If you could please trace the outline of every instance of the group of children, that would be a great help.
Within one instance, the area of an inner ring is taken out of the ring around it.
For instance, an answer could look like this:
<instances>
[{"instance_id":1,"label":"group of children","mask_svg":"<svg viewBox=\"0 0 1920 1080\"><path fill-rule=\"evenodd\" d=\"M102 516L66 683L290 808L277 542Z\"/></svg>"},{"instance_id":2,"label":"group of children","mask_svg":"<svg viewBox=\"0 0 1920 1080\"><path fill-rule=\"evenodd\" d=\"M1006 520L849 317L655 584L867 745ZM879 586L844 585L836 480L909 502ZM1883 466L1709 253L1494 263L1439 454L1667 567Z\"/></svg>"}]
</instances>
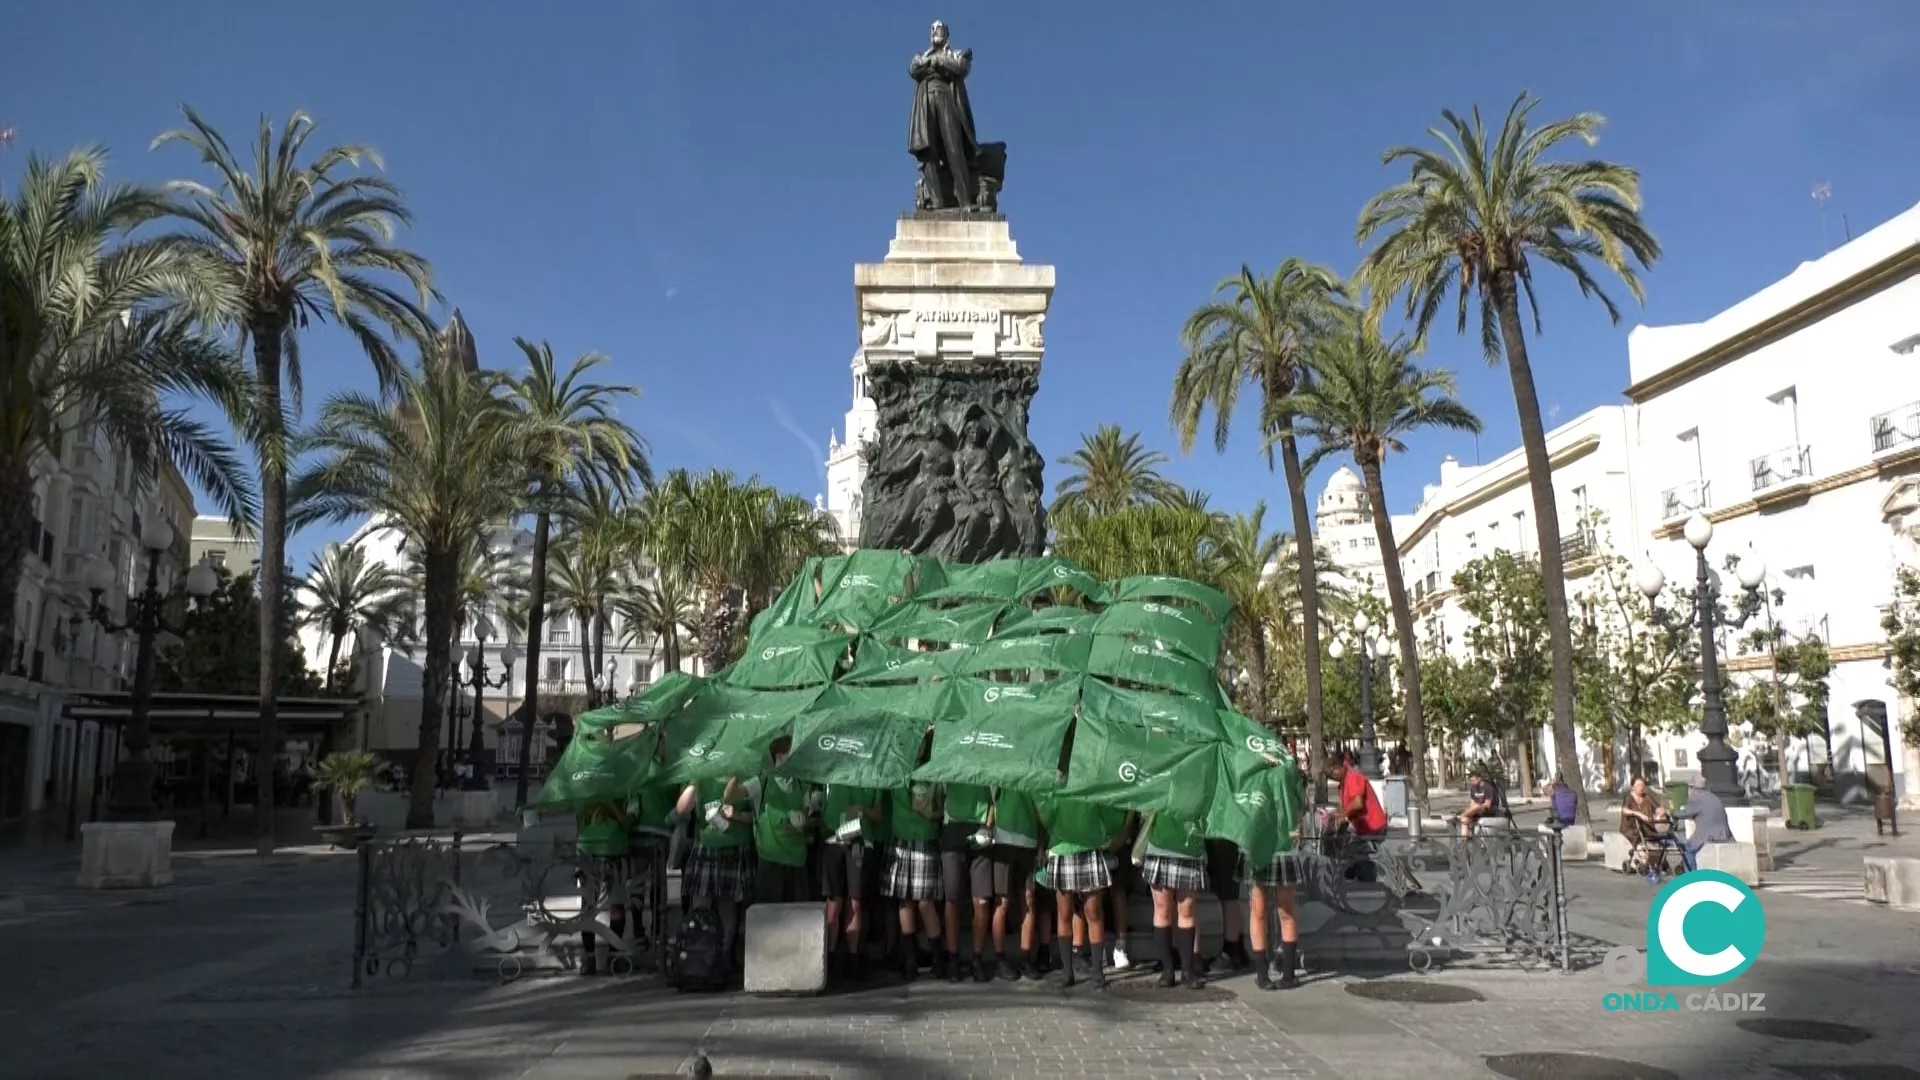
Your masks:
<instances>
[{"instance_id":1,"label":"group of children","mask_svg":"<svg viewBox=\"0 0 1920 1080\"><path fill-rule=\"evenodd\" d=\"M1208 965L1200 955L1197 908L1204 893L1221 903L1225 943L1211 966L1254 971L1258 985L1267 990L1296 984L1297 955L1294 888L1302 880L1298 856L1285 852L1263 866L1247 867L1235 845L1203 836L1198 823L1000 788L916 783L887 790L807 783L778 775L788 747L784 740L773 745L774 774L644 792L625 807L599 806L581 812L582 854L628 858L627 869L663 867L668 838L679 823L691 823L695 835L683 868L681 890L690 908L716 910L730 951L736 955L741 913L747 904L824 900L831 979L847 981L889 968L911 980L924 968L947 980L1043 979L1105 987L1108 971L1127 971L1127 893L1136 880L1150 890L1160 985L1203 988ZM1278 913L1278 948L1269 952L1269 919ZM1250 881L1251 911L1242 898L1243 881Z\"/></svg>"}]
</instances>

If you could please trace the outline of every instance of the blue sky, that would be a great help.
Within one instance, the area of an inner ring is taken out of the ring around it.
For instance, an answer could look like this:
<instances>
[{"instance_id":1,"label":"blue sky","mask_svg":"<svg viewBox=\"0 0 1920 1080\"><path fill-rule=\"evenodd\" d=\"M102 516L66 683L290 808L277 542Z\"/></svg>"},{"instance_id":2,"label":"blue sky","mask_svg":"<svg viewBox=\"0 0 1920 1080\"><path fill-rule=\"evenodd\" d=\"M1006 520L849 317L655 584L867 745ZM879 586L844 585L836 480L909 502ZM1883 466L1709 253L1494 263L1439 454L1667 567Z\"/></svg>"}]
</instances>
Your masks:
<instances>
[{"instance_id":1,"label":"blue sky","mask_svg":"<svg viewBox=\"0 0 1920 1080\"><path fill-rule=\"evenodd\" d=\"M1558 277L1543 281L1546 336L1533 348L1543 402L1560 420L1620 398L1630 326L1702 320L1825 250L1813 185L1831 183L1826 230L1837 244L1844 214L1856 234L1920 200L1908 52L1920 35L1920 5L1909 0L1628 2L1605 7L1488 0L1474 4L1106 3L523 3L336 0L321 19L302 6L32 0L9 7L0 124L18 126L20 144L0 153L0 173L16 176L23 154L104 142L120 179L200 175L184 149L147 150L187 101L240 142L259 118L305 108L322 122L322 140L373 143L417 213L410 244L433 260L441 289L473 325L484 364L511 365L513 335L550 339L558 353L609 352L615 377L643 388L630 419L650 438L656 467L719 465L809 495L824 488L820 458L848 403L855 328L850 264L880 259L915 178L904 144L910 85L904 67L937 17L976 55L971 94L981 137L1010 144L1005 210L1024 258L1059 267L1033 437L1050 462L1102 422L1117 422L1177 457L1166 471L1232 509L1285 498L1245 431L1222 457L1204 445L1182 458L1164 420L1180 319L1243 261L1265 269L1294 254L1351 270L1356 210L1393 177L1378 162L1384 147L1420 139L1443 107L1501 110L1524 87L1544 97L1543 116L1595 110L1610 118L1599 152L1643 170L1647 215L1667 254L1648 278L1649 302L1616 327ZM1427 360L1454 369L1487 434L1420 438L1388 470L1392 509L1410 509L1443 454L1491 459L1518 441L1505 371L1484 365L1472 340L1440 336ZM305 346L309 412L330 390L371 384L367 366L340 334L320 329ZM291 545L298 562L330 533L313 529Z\"/></svg>"}]
</instances>

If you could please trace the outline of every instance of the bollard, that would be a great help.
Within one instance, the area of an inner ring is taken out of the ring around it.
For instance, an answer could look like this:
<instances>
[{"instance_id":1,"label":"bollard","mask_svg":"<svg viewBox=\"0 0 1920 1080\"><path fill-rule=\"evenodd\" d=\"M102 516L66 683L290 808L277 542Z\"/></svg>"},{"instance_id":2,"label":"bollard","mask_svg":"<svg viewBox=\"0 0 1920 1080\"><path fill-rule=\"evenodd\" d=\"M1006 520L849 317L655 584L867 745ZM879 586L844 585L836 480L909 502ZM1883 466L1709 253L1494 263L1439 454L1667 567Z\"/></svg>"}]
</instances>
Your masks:
<instances>
[{"instance_id":1,"label":"bollard","mask_svg":"<svg viewBox=\"0 0 1920 1080\"><path fill-rule=\"evenodd\" d=\"M353 965L352 988L359 989L362 984L362 975L367 949L371 864L371 841L360 845L358 852L358 870L356 892L356 923Z\"/></svg>"}]
</instances>

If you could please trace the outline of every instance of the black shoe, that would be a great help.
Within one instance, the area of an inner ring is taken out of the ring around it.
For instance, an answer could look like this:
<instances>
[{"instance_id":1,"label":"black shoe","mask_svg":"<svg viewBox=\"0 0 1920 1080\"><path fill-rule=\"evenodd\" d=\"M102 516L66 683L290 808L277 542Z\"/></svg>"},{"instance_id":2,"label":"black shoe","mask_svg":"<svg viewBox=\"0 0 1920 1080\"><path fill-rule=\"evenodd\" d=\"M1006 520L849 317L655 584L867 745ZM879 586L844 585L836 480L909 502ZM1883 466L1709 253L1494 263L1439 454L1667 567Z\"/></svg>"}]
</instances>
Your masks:
<instances>
[{"instance_id":1,"label":"black shoe","mask_svg":"<svg viewBox=\"0 0 1920 1080\"><path fill-rule=\"evenodd\" d=\"M1023 965L1021 960L1017 955L1000 957L993 963L994 973L1001 981L1016 982L1021 979Z\"/></svg>"},{"instance_id":2,"label":"black shoe","mask_svg":"<svg viewBox=\"0 0 1920 1080\"><path fill-rule=\"evenodd\" d=\"M1272 964L1270 959L1255 964L1255 982L1258 989L1265 990L1275 990L1271 975Z\"/></svg>"},{"instance_id":3,"label":"black shoe","mask_svg":"<svg viewBox=\"0 0 1920 1080\"><path fill-rule=\"evenodd\" d=\"M1181 985L1186 989L1196 991L1204 989L1208 983L1204 975L1197 972L1185 976Z\"/></svg>"},{"instance_id":4,"label":"black shoe","mask_svg":"<svg viewBox=\"0 0 1920 1080\"><path fill-rule=\"evenodd\" d=\"M973 959L971 974L973 981L980 983L987 983L993 981L995 976L995 960L981 954L976 954Z\"/></svg>"},{"instance_id":5,"label":"black shoe","mask_svg":"<svg viewBox=\"0 0 1920 1080\"><path fill-rule=\"evenodd\" d=\"M1277 986L1282 989L1289 989L1299 986L1300 982L1297 970L1298 948L1296 943L1283 943L1281 947L1281 976Z\"/></svg>"},{"instance_id":6,"label":"black shoe","mask_svg":"<svg viewBox=\"0 0 1920 1080\"><path fill-rule=\"evenodd\" d=\"M1163 966L1156 982L1157 987L1164 989L1170 989L1176 986L1176 975L1171 967Z\"/></svg>"}]
</instances>

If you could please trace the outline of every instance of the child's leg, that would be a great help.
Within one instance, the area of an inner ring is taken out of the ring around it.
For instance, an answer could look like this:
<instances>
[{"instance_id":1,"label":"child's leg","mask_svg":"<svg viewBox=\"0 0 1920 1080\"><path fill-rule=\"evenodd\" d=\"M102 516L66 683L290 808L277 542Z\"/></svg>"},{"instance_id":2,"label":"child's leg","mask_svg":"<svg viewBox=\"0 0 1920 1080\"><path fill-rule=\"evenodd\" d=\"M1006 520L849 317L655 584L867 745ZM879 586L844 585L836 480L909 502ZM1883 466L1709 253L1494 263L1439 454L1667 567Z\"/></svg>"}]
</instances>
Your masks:
<instances>
[{"instance_id":1,"label":"child's leg","mask_svg":"<svg viewBox=\"0 0 1920 1080\"><path fill-rule=\"evenodd\" d=\"M1073 966L1073 940L1075 921L1073 895L1055 890L1056 936L1055 942L1060 970L1064 975L1066 984L1070 986L1075 982Z\"/></svg>"},{"instance_id":2,"label":"child's leg","mask_svg":"<svg viewBox=\"0 0 1920 1080\"><path fill-rule=\"evenodd\" d=\"M1205 985L1205 979L1198 961L1196 944L1197 940L1196 897L1192 891L1182 890L1176 897L1176 918L1178 928L1174 936L1176 944L1183 949L1181 957L1184 985L1191 989L1199 989Z\"/></svg>"},{"instance_id":3,"label":"child's leg","mask_svg":"<svg viewBox=\"0 0 1920 1080\"><path fill-rule=\"evenodd\" d=\"M1105 986L1104 946L1106 942L1104 907L1104 897L1101 892L1082 896L1080 906L1085 919L1091 962L1091 973L1095 986Z\"/></svg>"},{"instance_id":4,"label":"child's leg","mask_svg":"<svg viewBox=\"0 0 1920 1080\"><path fill-rule=\"evenodd\" d=\"M1153 915L1152 920L1157 958L1161 967L1158 983L1163 987L1172 987L1175 982L1174 968L1175 946L1173 938L1175 913L1175 895L1172 890L1154 886L1152 890Z\"/></svg>"}]
</instances>

